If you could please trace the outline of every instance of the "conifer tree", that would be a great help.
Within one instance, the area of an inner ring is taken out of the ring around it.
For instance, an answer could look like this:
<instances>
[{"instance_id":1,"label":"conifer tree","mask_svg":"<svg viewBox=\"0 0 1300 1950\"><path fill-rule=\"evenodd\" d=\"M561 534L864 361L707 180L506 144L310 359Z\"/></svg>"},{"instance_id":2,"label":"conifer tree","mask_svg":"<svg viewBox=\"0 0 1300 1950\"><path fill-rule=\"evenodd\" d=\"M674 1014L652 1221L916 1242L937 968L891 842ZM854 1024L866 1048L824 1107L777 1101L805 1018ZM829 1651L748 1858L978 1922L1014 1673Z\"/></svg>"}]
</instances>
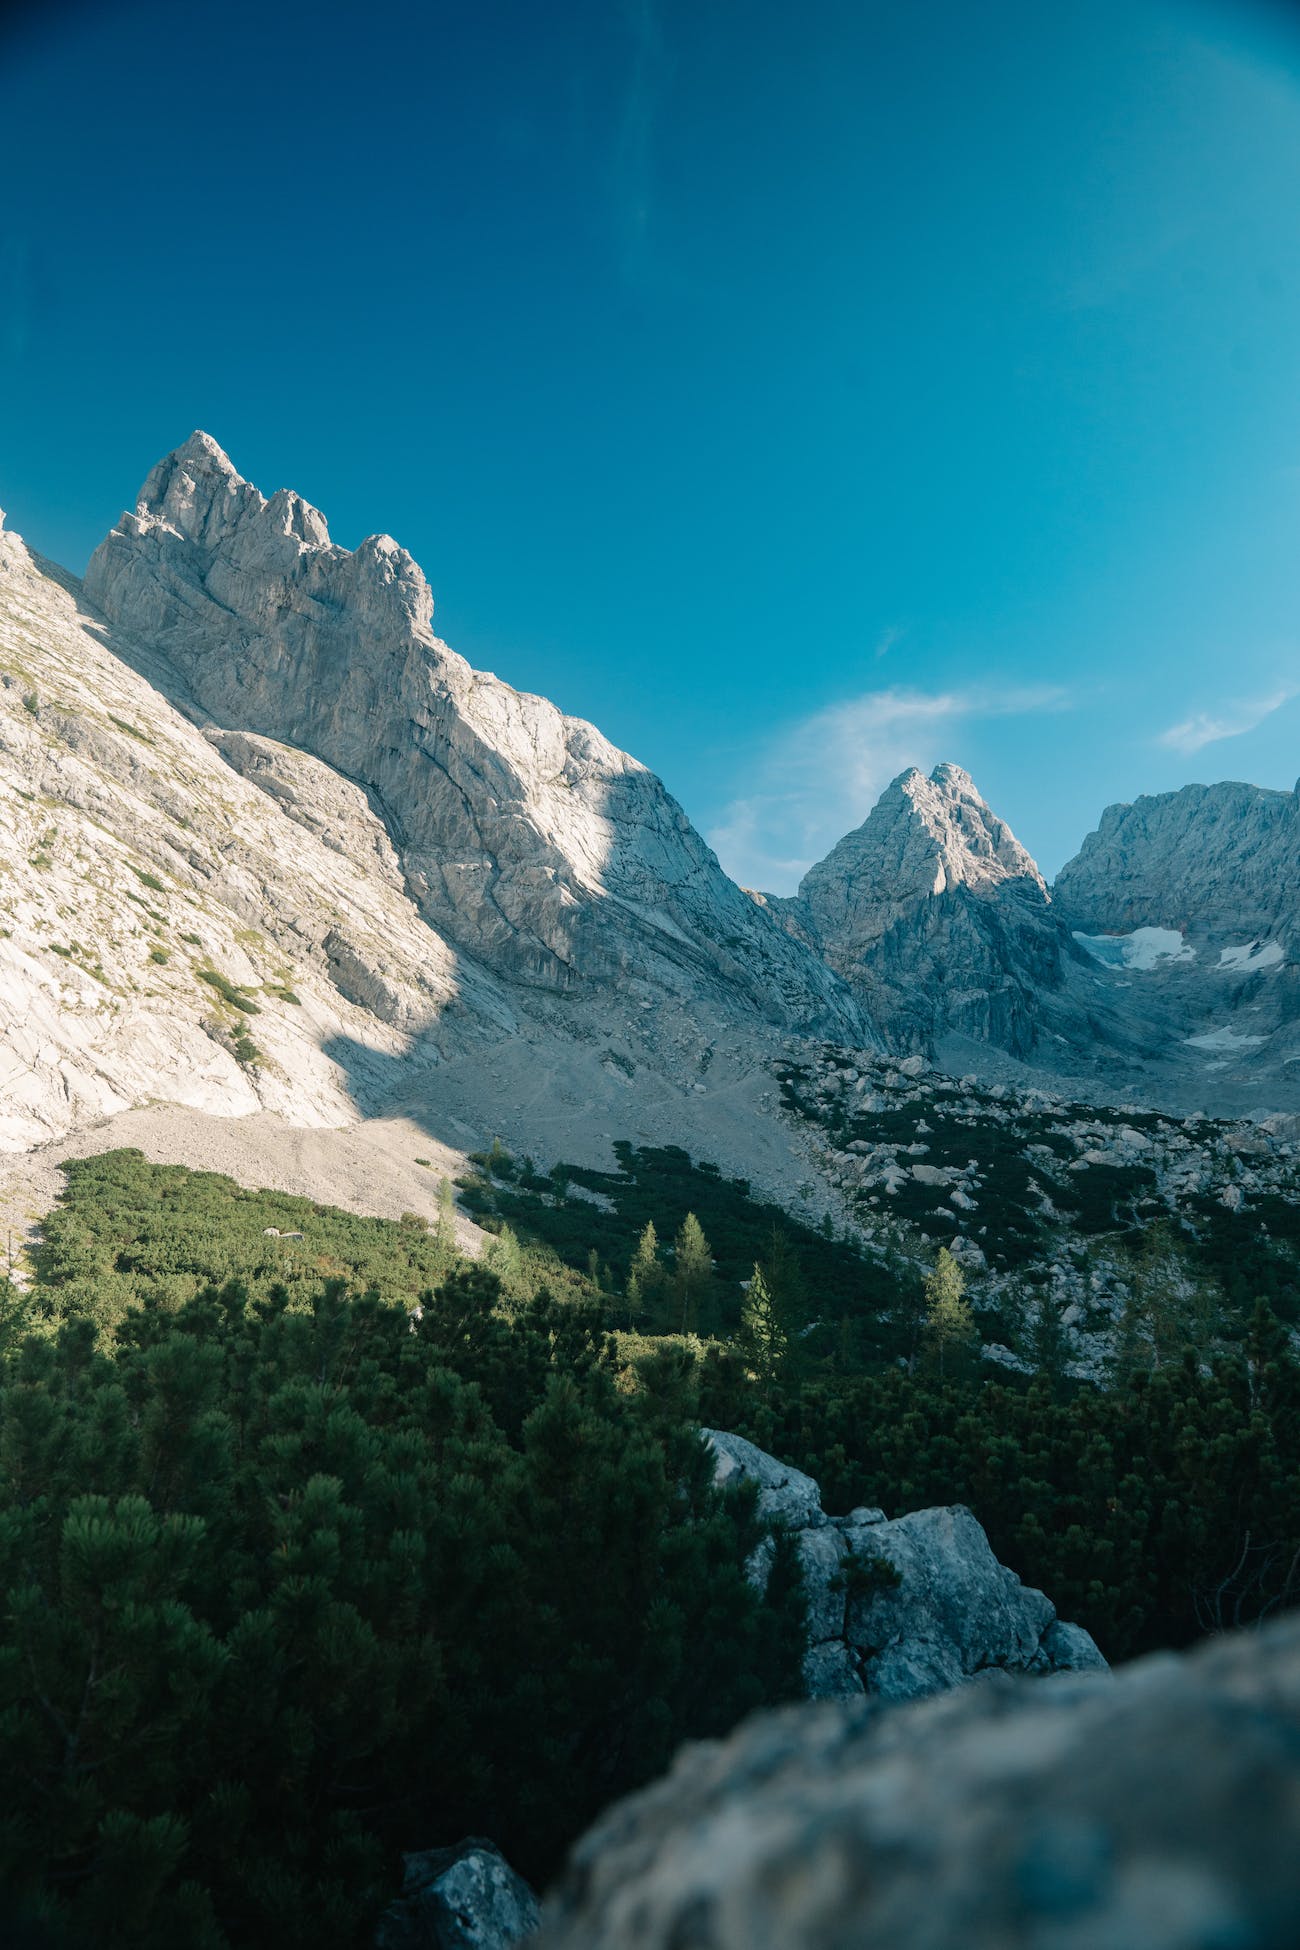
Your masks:
<instances>
[{"instance_id":1,"label":"conifer tree","mask_svg":"<svg viewBox=\"0 0 1300 1950\"><path fill-rule=\"evenodd\" d=\"M456 1251L456 1238L454 1218L455 1207L453 1189L449 1178L445 1176L440 1180L438 1192L438 1211L435 1234L440 1249L449 1256Z\"/></svg>"},{"instance_id":2,"label":"conifer tree","mask_svg":"<svg viewBox=\"0 0 1300 1950\"><path fill-rule=\"evenodd\" d=\"M941 1247L934 1267L925 1280L926 1330L930 1343L936 1354L940 1376L944 1374L946 1361L954 1354L969 1348L977 1333L972 1309L965 1295L965 1280L961 1268L949 1249Z\"/></svg>"},{"instance_id":3,"label":"conifer tree","mask_svg":"<svg viewBox=\"0 0 1300 1950\"><path fill-rule=\"evenodd\" d=\"M702 1301L712 1278L713 1264L712 1252L699 1221L693 1212L688 1212L676 1237L674 1248L675 1274L675 1293L680 1307L681 1331L685 1333L698 1324Z\"/></svg>"},{"instance_id":4,"label":"conifer tree","mask_svg":"<svg viewBox=\"0 0 1300 1950\"><path fill-rule=\"evenodd\" d=\"M789 1336L780 1306L760 1265L755 1262L747 1290L742 1313L742 1346L749 1365L759 1381L766 1401L785 1366L789 1351Z\"/></svg>"},{"instance_id":5,"label":"conifer tree","mask_svg":"<svg viewBox=\"0 0 1300 1950\"><path fill-rule=\"evenodd\" d=\"M627 1309L630 1322L651 1306L661 1293L665 1283L665 1271L659 1259L656 1229L652 1220L647 1222L639 1240L631 1262L627 1284Z\"/></svg>"}]
</instances>

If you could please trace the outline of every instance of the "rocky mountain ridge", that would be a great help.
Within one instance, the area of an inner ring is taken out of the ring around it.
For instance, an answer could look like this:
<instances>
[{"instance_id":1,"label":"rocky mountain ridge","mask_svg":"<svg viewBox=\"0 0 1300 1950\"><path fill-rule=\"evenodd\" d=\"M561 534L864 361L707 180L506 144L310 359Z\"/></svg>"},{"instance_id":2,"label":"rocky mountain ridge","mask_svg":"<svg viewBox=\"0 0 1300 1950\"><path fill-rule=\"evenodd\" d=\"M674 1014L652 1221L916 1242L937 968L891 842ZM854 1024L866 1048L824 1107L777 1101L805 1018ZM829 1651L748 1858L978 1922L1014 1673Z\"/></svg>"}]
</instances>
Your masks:
<instances>
[{"instance_id":1,"label":"rocky mountain ridge","mask_svg":"<svg viewBox=\"0 0 1300 1950\"><path fill-rule=\"evenodd\" d=\"M943 764L927 779L914 768L893 781L864 823L806 875L796 898L763 900L844 977L893 1049L920 1051L950 1070L979 1069L1033 1083L1035 1071L1115 1102L1127 1097L1180 1110L1238 1111L1300 1108L1300 916L1294 893L1300 856L1300 796L1230 783L1195 787L1111 808L1052 887L960 768Z\"/></svg>"},{"instance_id":2,"label":"rocky mountain ridge","mask_svg":"<svg viewBox=\"0 0 1300 1950\"><path fill-rule=\"evenodd\" d=\"M151 471L135 506L91 556L85 593L114 626L168 660L204 711L225 730L263 735L320 759L364 790L392 841L411 899L427 922L503 978L552 990L614 982L691 998L703 989L789 1029L818 1028L853 1037L864 1033L851 1001L818 962L744 898L655 776L588 725L471 667L432 634L433 597L417 564L390 536L371 536L350 552L331 542L323 515L288 490L264 500L209 436L198 433ZM264 751L252 777L260 784L273 765ZM237 740L223 754L238 768L245 748Z\"/></svg>"},{"instance_id":3,"label":"rocky mountain ridge","mask_svg":"<svg viewBox=\"0 0 1300 1950\"><path fill-rule=\"evenodd\" d=\"M150 1106L177 1106L196 1120L183 1154L203 1164L213 1117L259 1117L261 1171L273 1121L328 1132L395 1111L460 1153L501 1134L518 1147L606 1161L611 1138L627 1133L690 1144L788 1195L797 1169L781 1122L755 1113L771 1082L768 1066L795 1028L825 1020L855 1043L869 1034L838 978L735 888L655 778L580 722L474 671L431 636L428 589L411 559L382 537L351 553L329 544L323 519L292 494L262 498L204 435L195 437L151 474L138 506L97 554L89 581L115 620L71 577L0 531L0 1149L13 1155L102 1132L129 1113L135 1144ZM177 1143L176 1111L159 1111L159 1144Z\"/></svg>"},{"instance_id":4,"label":"rocky mountain ridge","mask_svg":"<svg viewBox=\"0 0 1300 1950\"><path fill-rule=\"evenodd\" d=\"M1300 1106L1300 979L1289 907L1297 845L1296 796L1222 785L1112 809L1053 889L960 767L905 773L787 901L737 889L655 776L584 723L469 666L432 633L432 595L416 563L388 536L340 549L319 512L287 489L264 498L208 436L196 434L152 470L135 505L94 553L84 586L0 532L0 864L5 868L0 963L0 1147L16 1153L155 1103L330 1129L395 1108L427 1123L442 1144L468 1146L499 1132L516 1148L603 1162L616 1135L680 1142L790 1199L808 1174L802 1138L772 1112L771 1070L826 1042L883 1061L886 1049L1021 1089L1067 1084L1075 1097L1244 1113ZM857 1190L818 1160L811 1209L839 1208Z\"/></svg>"},{"instance_id":5,"label":"rocky mountain ridge","mask_svg":"<svg viewBox=\"0 0 1300 1950\"><path fill-rule=\"evenodd\" d=\"M914 766L892 781L864 822L804 876L796 896L786 902L764 897L798 936L814 946L852 989L893 1048L931 1050L940 1035L953 1032L1028 1057L1036 1045L1039 997L1061 985L1063 944L1049 912L1047 887L1032 858L983 800L969 775L958 766L943 763L928 778Z\"/></svg>"}]
</instances>

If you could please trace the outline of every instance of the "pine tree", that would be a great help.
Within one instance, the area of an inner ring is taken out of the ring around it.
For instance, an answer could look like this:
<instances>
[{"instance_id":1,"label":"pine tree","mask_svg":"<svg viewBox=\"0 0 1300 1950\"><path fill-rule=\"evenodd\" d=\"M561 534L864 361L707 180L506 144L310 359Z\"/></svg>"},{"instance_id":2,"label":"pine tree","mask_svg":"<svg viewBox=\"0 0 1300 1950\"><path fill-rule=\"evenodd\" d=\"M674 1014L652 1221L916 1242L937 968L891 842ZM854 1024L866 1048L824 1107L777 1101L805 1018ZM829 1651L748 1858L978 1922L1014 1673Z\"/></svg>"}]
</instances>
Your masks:
<instances>
[{"instance_id":1,"label":"pine tree","mask_svg":"<svg viewBox=\"0 0 1300 1950\"><path fill-rule=\"evenodd\" d=\"M944 1375L946 1358L968 1348L975 1338L976 1328L972 1309L965 1295L965 1278L958 1263L947 1248L941 1248L934 1267L925 1280L926 1330L931 1345L937 1354L939 1374Z\"/></svg>"},{"instance_id":2,"label":"pine tree","mask_svg":"<svg viewBox=\"0 0 1300 1950\"><path fill-rule=\"evenodd\" d=\"M453 1189L449 1178L444 1176L440 1181L438 1192L438 1208L435 1235L439 1248L450 1257L456 1250L456 1238L454 1218L455 1209Z\"/></svg>"},{"instance_id":3,"label":"pine tree","mask_svg":"<svg viewBox=\"0 0 1300 1950\"><path fill-rule=\"evenodd\" d=\"M780 1306L760 1265L756 1262L747 1289L742 1312L741 1341L747 1361L762 1386L765 1400L769 1397L785 1366L789 1352L789 1336Z\"/></svg>"},{"instance_id":4,"label":"pine tree","mask_svg":"<svg viewBox=\"0 0 1300 1950\"><path fill-rule=\"evenodd\" d=\"M712 1278L713 1264L712 1252L695 1213L688 1212L676 1237L674 1249L675 1271L675 1291L681 1312L681 1332L686 1333L699 1319L701 1302Z\"/></svg>"},{"instance_id":5,"label":"pine tree","mask_svg":"<svg viewBox=\"0 0 1300 1950\"><path fill-rule=\"evenodd\" d=\"M665 1283L665 1271L658 1257L657 1235L653 1221L648 1221L641 1235L630 1265L627 1286L627 1309L630 1322L655 1301L662 1291Z\"/></svg>"}]
</instances>

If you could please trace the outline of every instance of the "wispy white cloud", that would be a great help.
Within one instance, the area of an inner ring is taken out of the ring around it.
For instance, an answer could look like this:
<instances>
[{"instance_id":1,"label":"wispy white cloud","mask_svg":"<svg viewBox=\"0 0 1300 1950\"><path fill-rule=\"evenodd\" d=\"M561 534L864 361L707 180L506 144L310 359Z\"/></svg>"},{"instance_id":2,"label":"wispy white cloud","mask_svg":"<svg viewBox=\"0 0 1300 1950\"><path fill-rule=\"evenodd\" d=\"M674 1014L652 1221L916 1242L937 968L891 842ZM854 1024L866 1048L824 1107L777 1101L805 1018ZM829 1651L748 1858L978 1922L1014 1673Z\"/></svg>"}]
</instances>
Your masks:
<instances>
[{"instance_id":1,"label":"wispy white cloud","mask_svg":"<svg viewBox=\"0 0 1300 1950\"><path fill-rule=\"evenodd\" d=\"M742 884L780 893L792 892L807 868L864 818L886 785L911 764L928 771L944 757L952 757L951 742L958 725L981 718L1064 709L1070 698L1062 688L984 686L931 693L909 688L891 688L865 693L794 722L772 738L755 763L753 790L733 800L706 836L727 871Z\"/></svg>"},{"instance_id":2,"label":"wispy white cloud","mask_svg":"<svg viewBox=\"0 0 1300 1950\"><path fill-rule=\"evenodd\" d=\"M1157 743L1187 755L1193 754L1211 743L1241 735L1254 729L1273 713L1300 693L1300 685L1287 683L1262 696L1229 700L1214 710L1195 713L1168 728L1158 736Z\"/></svg>"}]
</instances>

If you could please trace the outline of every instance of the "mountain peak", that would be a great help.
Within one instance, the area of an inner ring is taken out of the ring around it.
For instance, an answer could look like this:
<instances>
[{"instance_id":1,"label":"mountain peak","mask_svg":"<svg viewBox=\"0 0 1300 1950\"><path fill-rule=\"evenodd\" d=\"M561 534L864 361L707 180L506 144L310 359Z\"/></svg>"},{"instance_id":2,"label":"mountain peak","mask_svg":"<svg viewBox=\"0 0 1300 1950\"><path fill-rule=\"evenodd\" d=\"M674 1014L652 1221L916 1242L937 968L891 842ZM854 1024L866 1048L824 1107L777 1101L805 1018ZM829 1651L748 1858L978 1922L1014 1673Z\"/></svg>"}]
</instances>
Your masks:
<instances>
[{"instance_id":1,"label":"mountain peak","mask_svg":"<svg viewBox=\"0 0 1300 1950\"><path fill-rule=\"evenodd\" d=\"M860 1034L859 1012L824 964L732 884L660 782L588 726L470 666L432 635L432 595L418 564L389 534L372 534L351 551L330 542L324 516L288 489L264 499L211 437L199 431L153 468L134 513L125 515L90 559L84 591L108 621L167 661L215 725L307 752L371 794L399 841L402 866L423 918L446 940L511 980L563 992L615 970L635 969L663 995L713 998L721 1012Z\"/></svg>"},{"instance_id":2,"label":"mountain peak","mask_svg":"<svg viewBox=\"0 0 1300 1950\"><path fill-rule=\"evenodd\" d=\"M881 925L887 925L887 913L900 900L939 895L959 885L985 895L1007 882L1023 883L1024 889L1045 897L1045 884L1035 862L1006 824L990 809L968 773L957 764L945 761L927 777L918 767L909 768L892 781L862 826L844 837L804 878L799 892L821 916L820 927L832 916L841 921L852 908L862 920L866 910L878 910Z\"/></svg>"},{"instance_id":3,"label":"mountain peak","mask_svg":"<svg viewBox=\"0 0 1300 1950\"><path fill-rule=\"evenodd\" d=\"M950 790L962 796L978 800L981 804L985 803L970 774L960 766L952 762L945 761L936 766L930 775L930 783L946 791Z\"/></svg>"},{"instance_id":4,"label":"mountain peak","mask_svg":"<svg viewBox=\"0 0 1300 1950\"><path fill-rule=\"evenodd\" d=\"M137 535L149 526L161 526L179 537L211 547L221 540L251 512L260 512L265 505L260 493L241 477L226 453L211 436L197 429L187 440L156 463L139 491L133 515L123 517L124 530Z\"/></svg>"}]
</instances>

